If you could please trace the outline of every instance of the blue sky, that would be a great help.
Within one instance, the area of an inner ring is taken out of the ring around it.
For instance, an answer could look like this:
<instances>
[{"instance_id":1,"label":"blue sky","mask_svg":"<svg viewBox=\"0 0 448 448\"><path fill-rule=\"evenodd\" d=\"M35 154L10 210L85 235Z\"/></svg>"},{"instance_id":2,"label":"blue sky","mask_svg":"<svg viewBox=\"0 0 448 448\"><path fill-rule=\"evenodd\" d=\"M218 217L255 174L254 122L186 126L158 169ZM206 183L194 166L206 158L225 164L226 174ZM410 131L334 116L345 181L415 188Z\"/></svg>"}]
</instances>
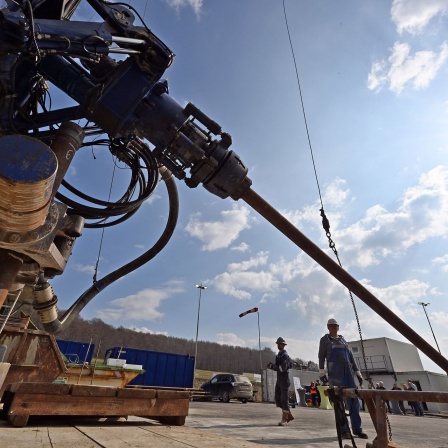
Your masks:
<instances>
[{"instance_id":1,"label":"blue sky","mask_svg":"<svg viewBox=\"0 0 448 448\"><path fill-rule=\"evenodd\" d=\"M300 79L306 115L325 210L343 266L432 345L434 340L419 300L430 304L426 309L443 355L448 356L448 311L446 278L448 270L448 100L447 0L412 0L376 1L284 0ZM358 338L354 313L347 290L242 201L220 200L201 187L191 190L179 181L180 215L176 233L164 251L144 267L113 284L94 299L81 314L86 319L98 317L110 324L191 339L195 339L199 282L209 287L202 294L199 339L258 348L257 315L237 317L242 311L259 306L262 345L274 348L278 335L286 338L291 356L317 361L318 342L329 316L339 319L341 333L350 341ZM232 135L234 148L248 167L254 190L293 222L307 236L331 255L320 221L320 203L301 106L297 81L281 0L156 0L130 2L141 13L150 29L177 55L167 74L171 95L181 104L194 103ZM152 245L163 230L168 208L164 187L161 183L152 198L127 223L105 230L100 258L98 279L129 261ZM91 285L102 231L86 229L76 244L65 273L52 282L61 308L66 308ZM112 157L101 148L84 148L77 154L66 180L87 193L107 200L113 169ZM393 328L355 297L364 338L385 337L404 340ZM112 195L121 196L127 172L123 169L114 179ZM76 11L76 20L97 20L85 3ZM423 355L424 366L431 371L442 371Z\"/></svg>"}]
</instances>

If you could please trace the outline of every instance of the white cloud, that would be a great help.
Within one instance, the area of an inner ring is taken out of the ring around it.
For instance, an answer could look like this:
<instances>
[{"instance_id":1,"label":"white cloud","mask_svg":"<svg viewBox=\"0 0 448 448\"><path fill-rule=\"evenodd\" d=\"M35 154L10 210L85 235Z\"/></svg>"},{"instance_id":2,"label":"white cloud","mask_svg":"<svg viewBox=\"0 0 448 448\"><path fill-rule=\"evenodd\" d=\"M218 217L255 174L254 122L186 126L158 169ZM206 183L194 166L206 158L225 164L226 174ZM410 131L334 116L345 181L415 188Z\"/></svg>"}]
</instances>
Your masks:
<instances>
[{"instance_id":1,"label":"white cloud","mask_svg":"<svg viewBox=\"0 0 448 448\"><path fill-rule=\"evenodd\" d=\"M144 203L148 205L151 205L158 200L162 198L161 197L159 194L153 193Z\"/></svg>"},{"instance_id":2,"label":"white cloud","mask_svg":"<svg viewBox=\"0 0 448 448\"><path fill-rule=\"evenodd\" d=\"M186 231L189 235L198 239L203 243L202 250L212 251L229 247L239 236L242 231L250 228L250 212L249 208L242 205L233 204L232 210L221 211L221 220L217 221L200 221L201 215L202 214L198 213L191 217L186 227Z\"/></svg>"},{"instance_id":3,"label":"white cloud","mask_svg":"<svg viewBox=\"0 0 448 448\"><path fill-rule=\"evenodd\" d=\"M255 272L253 269L266 264L268 259L268 252L260 252L254 257L252 257L248 260L238 263L232 263L227 266L227 271L214 277L209 283L213 285L216 289L224 294L232 296L241 299L250 299L252 296L251 292L255 292L260 293L261 290L265 294L274 291L278 288L280 283L272 272L266 271Z\"/></svg>"},{"instance_id":4,"label":"white cloud","mask_svg":"<svg viewBox=\"0 0 448 448\"><path fill-rule=\"evenodd\" d=\"M263 271L259 272L227 272L220 274L210 281L221 293L241 299L250 299L252 296L251 292L264 293L275 290L279 286L279 282L275 278L270 272Z\"/></svg>"},{"instance_id":5,"label":"white cloud","mask_svg":"<svg viewBox=\"0 0 448 448\"><path fill-rule=\"evenodd\" d=\"M253 267L255 267L266 264L268 259L268 252L263 251L258 253L255 257L252 257L248 260L242 262L238 262L232 263L228 265L228 270L231 272L235 272L246 271Z\"/></svg>"},{"instance_id":6,"label":"white cloud","mask_svg":"<svg viewBox=\"0 0 448 448\"><path fill-rule=\"evenodd\" d=\"M357 265L363 267L378 264L382 258L401 255L408 249L414 245L422 243L430 238L443 237L448 233L448 166L439 166L426 173L422 174L417 185L409 188L403 194L396 211L390 212L380 205L375 205L369 208L363 218L344 229L338 229L338 238L339 246L344 248L344 259L346 265Z\"/></svg>"},{"instance_id":7,"label":"white cloud","mask_svg":"<svg viewBox=\"0 0 448 448\"><path fill-rule=\"evenodd\" d=\"M391 14L392 20L395 24L399 33L406 31L412 34L419 34L426 28L431 20L438 15L446 15L448 11L448 4L447 0L427 0L423 1L419 0L394 0L391 9Z\"/></svg>"},{"instance_id":8,"label":"white cloud","mask_svg":"<svg viewBox=\"0 0 448 448\"><path fill-rule=\"evenodd\" d=\"M445 329L448 327L448 313L444 312L432 312L431 314L430 312L431 320L433 321L438 325Z\"/></svg>"},{"instance_id":9,"label":"white cloud","mask_svg":"<svg viewBox=\"0 0 448 448\"><path fill-rule=\"evenodd\" d=\"M191 7L198 18L201 16L203 4L203 0L165 0L166 3L171 7L175 9L177 13L179 13L181 9L185 8L186 7Z\"/></svg>"},{"instance_id":10,"label":"white cloud","mask_svg":"<svg viewBox=\"0 0 448 448\"><path fill-rule=\"evenodd\" d=\"M232 333L219 333L215 336L217 336L217 343L225 345L238 346L242 347L246 346L246 345L245 341L237 336L236 334Z\"/></svg>"},{"instance_id":11,"label":"white cloud","mask_svg":"<svg viewBox=\"0 0 448 448\"><path fill-rule=\"evenodd\" d=\"M296 311L300 320L305 320L316 327L320 325L324 331L326 319L330 317L335 317L340 321L341 327L340 332L348 340L359 340L358 326L354 316L354 310L347 290L340 285L334 285L330 282L325 283L325 277L331 278L324 272L321 278L316 277L309 286L310 280L306 278L299 279L294 286L288 285L289 289L297 289L298 284L308 285L300 291L300 297L286 303L287 308ZM417 303L418 299L426 300L435 293L429 284L414 279L405 281L382 288L373 287L366 279L359 281L396 315L406 322L418 318L420 311ZM379 315L372 310L358 298L354 296L355 305L361 325L363 338L366 339L379 336L390 337L399 340L406 339ZM308 293L314 291L314 296Z\"/></svg>"},{"instance_id":12,"label":"white cloud","mask_svg":"<svg viewBox=\"0 0 448 448\"><path fill-rule=\"evenodd\" d=\"M91 265L85 265L78 263L73 266L73 267L76 271L93 275L95 271L95 266Z\"/></svg>"},{"instance_id":13,"label":"white cloud","mask_svg":"<svg viewBox=\"0 0 448 448\"><path fill-rule=\"evenodd\" d=\"M395 42L390 55L387 61L377 61L372 64L371 70L368 76L367 87L371 90L378 92L389 82L389 90L395 93L400 94L403 90L405 85L409 83L417 90L426 88L435 78L438 72L448 58L448 45L445 41L441 46L439 53L431 51L418 51L412 56L410 46L406 43Z\"/></svg>"},{"instance_id":14,"label":"white cloud","mask_svg":"<svg viewBox=\"0 0 448 448\"><path fill-rule=\"evenodd\" d=\"M245 252L249 250L249 245L247 243L243 242L237 246L235 246L231 247L231 250L234 251Z\"/></svg>"},{"instance_id":15,"label":"white cloud","mask_svg":"<svg viewBox=\"0 0 448 448\"><path fill-rule=\"evenodd\" d=\"M350 196L350 191L346 186L346 182L344 179L336 178L328 184L324 186L322 196L323 202L328 210L332 209L331 224L335 228L340 219L341 211L346 204ZM293 210L281 211L282 215L298 228L305 222L312 223L320 228L321 226L321 217L317 211L321 209L321 204L319 200L317 200L313 205L307 205L300 210Z\"/></svg>"},{"instance_id":16,"label":"white cloud","mask_svg":"<svg viewBox=\"0 0 448 448\"><path fill-rule=\"evenodd\" d=\"M368 75L367 84L368 89L377 92L381 90L383 86L387 83L388 78L387 73L387 62L383 60L384 61L375 61L372 65L370 72Z\"/></svg>"},{"instance_id":17,"label":"white cloud","mask_svg":"<svg viewBox=\"0 0 448 448\"><path fill-rule=\"evenodd\" d=\"M371 285L367 285L369 290L393 312L398 316L411 315L411 316L415 315L417 308L417 302L423 298L427 297L433 292L429 284L415 279L411 280L408 280L395 285L391 285L384 288L377 288Z\"/></svg>"},{"instance_id":18,"label":"white cloud","mask_svg":"<svg viewBox=\"0 0 448 448\"><path fill-rule=\"evenodd\" d=\"M448 272L448 254L446 254L440 257L436 257L436 258L432 260L433 264L441 265L441 269L445 272Z\"/></svg>"},{"instance_id":19,"label":"white cloud","mask_svg":"<svg viewBox=\"0 0 448 448\"><path fill-rule=\"evenodd\" d=\"M96 312L97 317L105 321L129 320L140 321L154 321L163 317L165 315L158 310L162 302L173 295L184 291L182 288L174 284L158 289L145 289L134 294L121 298L115 299L110 302L111 307L102 309Z\"/></svg>"},{"instance_id":20,"label":"white cloud","mask_svg":"<svg viewBox=\"0 0 448 448\"><path fill-rule=\"evenodd\" d=\"M336 177L332 182L325 186L323 193L323 202L333 208L340 208L345 205L346 201L350 194L350 190L346 186L346 180Z\"/></svg>"},{"instance_id":21,"label":"white cloud","mask_svg":"<svg viewBox=\"0 0 448 448\"><path fill-rule=\"evenodd\" d=\"M168 336L168 332L157 332L153 331L148 328L144 326L143 327L139 327L131 326L130 329L134 331L139 332L146 334L154 334Z\"/></svg>"},{"instance_id":22,"label":"white cloud","mask_svg":"<svg viewBox=\"0 0 448 448\"><path fill-rule=\"evenodd\" d=\"M338 318L352 316L354 312L348 290L335 279L312 261L307 261L303 255L290 262L283 261L276 265L272 265L276 271L285 272L280 286L296 296L285 302L286 308L297 313L299 319L304 320L314 326L321 325L330 317ZM369 280L363 278L360 283L397 315L402 316L407 315L414 316L417 309L416 303L418 299L425 298L438 293L431 288L429 284L418 280L409 280L382 288L372 286ZM361 317L361 322L371 321L373 312L358 298L354 297L356 308ZM367 326L367 330L371 329L373 334L378 334L378 324ZM344 334L353 339L357 338L356 332L352 334L345 330ZM346 327L351 329L352 323Z\"/></svg>"}]
</instances>

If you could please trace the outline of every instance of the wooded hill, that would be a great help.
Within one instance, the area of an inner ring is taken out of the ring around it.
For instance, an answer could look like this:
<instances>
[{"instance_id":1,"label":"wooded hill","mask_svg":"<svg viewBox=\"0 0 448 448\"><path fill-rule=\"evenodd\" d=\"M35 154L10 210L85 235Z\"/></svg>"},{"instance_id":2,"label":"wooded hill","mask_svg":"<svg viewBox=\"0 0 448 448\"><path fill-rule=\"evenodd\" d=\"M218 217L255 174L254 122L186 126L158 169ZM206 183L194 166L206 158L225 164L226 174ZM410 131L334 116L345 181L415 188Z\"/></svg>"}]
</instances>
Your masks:
<instances>
[{"instance_id":1,"label":"wooded hill","mask_svg":"<svg viewBox=\"0 0 448 448\"><path fill-rule=\"evenodd\" d=\"M67 329L57 335L57 339L62 339L89 343L91 339L95 346L94 357L103 358L106 349L113 347L129 347L139 349L174 353L194 356L195 350L195 341L191 339L186 339L156 334L138 332L121 326L116 328L96 318L89 321L79 317ZM261 373L260 366L260 350L202 341L198 341L197 368L211 371L240 373L244 372ZM271 349L266 347L261 350L261 363L264 369L268 362L274 362L276 353ZM318 366L313 362L308 363L298 357L295 361L309 370L318 371Z\"/></svg>"}]
</instances>

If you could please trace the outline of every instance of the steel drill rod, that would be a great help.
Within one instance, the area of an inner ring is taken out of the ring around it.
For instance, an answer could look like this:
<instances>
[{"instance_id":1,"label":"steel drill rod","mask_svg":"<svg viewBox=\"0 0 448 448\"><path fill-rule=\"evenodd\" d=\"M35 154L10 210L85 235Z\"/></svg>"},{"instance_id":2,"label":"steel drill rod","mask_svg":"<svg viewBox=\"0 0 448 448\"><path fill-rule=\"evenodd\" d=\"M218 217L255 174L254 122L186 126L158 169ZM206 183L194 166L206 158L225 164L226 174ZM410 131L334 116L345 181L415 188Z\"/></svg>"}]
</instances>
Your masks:
<instances>
[{"instance_id":1,"label":"steel drill rod","mask_svg":"<svg viewBox=\"0 0 448 448\"><path fill-rule=\"evenodd\" d=\"M425 354L441 368L448 373L448 360L444 357L378 299L369 291L334 261L324 252L296 228L283 216L253 190L249 189L241 196L243 200L313 259L322 267L353 293L413 344Z\"/></svg>"}]
</instances>

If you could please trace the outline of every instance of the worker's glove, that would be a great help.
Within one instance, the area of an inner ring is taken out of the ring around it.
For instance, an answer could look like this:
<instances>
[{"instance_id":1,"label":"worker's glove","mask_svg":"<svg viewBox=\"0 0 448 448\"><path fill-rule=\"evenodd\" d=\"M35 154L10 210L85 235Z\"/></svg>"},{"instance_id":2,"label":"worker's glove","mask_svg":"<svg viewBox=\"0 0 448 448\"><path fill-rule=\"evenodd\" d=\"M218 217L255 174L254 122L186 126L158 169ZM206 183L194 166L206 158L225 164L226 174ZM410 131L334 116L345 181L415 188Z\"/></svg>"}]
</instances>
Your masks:
<instances>
[{"instance_id":1,"label":"worker's glove","mask_svg":"<svg viewBox=\"0 0 448 448\"><path fill-rule=\"evenodd\" d=\"M328 383L328 379L326 375L326 373L324 369L319 369L319 377L322 384L323 385L327 385Z\"/></svg>"},{"instance_id":2,"label":"worker's glove","mask_svg":"<svg viewBox=\"0 0 448 448\"><path fill-rule=\"evenodd\" d=\"M361 372L359 371L360 370L356 371L356 374L358 378L359 384L359 386L362 386L363 382L363 380Z\"/></svg>"},{"instance_id":3,"label":"worker's glove","mask_svg":"<svg viewBox=\"0 0 448 448\"><path fill-rule=\"evenodd\" d=\"M267 368L269 369L273 369L274 368L274 364L270 362L267 364Z\"/></svg>"}]
</instances>

